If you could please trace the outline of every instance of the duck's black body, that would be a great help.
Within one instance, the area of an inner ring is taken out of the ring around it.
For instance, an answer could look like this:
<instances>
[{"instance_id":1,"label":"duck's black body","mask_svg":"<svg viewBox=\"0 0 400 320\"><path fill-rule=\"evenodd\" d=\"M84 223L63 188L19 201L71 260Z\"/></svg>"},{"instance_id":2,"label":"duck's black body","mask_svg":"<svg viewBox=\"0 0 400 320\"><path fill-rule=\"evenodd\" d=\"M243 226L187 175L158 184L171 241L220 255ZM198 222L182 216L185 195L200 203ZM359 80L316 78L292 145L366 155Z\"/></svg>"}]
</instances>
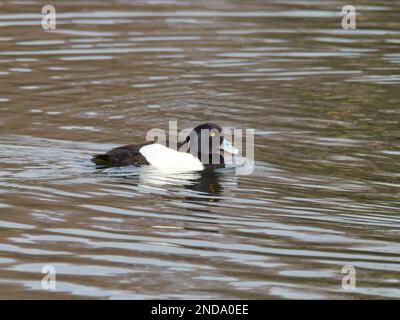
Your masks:
<instances>
[{"instance_id":1,"label":"duck's black body","mask_svg":"<svg viewBox=\"0 0 400 320\"><path fill-rule=\"evenodd\" d=\"M132 165L136 166L149 165L149 163L143 155L139 151L141 147L154 143L150 142L148 143L138 144L134 144L118 147L111 150L104 154L95 155L92 160L96 165L103 166L125 166Z\"/></svg>"}]
</instances>

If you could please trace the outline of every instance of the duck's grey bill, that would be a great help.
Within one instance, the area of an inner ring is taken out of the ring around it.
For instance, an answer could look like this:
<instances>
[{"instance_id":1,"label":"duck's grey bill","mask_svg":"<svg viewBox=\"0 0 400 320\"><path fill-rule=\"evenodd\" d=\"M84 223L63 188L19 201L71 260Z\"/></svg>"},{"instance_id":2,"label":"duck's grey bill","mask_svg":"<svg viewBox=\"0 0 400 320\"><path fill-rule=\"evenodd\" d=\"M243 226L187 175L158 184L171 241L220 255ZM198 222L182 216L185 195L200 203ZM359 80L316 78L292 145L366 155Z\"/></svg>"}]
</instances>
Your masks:
<instances>
[{"instance_id":1,"label":"duck's grey bill","mask_svg":"<svg viewBox=\"0 0 400 320\"><path fill-rule=\"evenodd\" d=\"M222 144L221 145L221 149L232 154L237 154L239 153L239 149L238 149L231 144L230 142L225 139L224 139Z\"/></svg>"}]
</instances>

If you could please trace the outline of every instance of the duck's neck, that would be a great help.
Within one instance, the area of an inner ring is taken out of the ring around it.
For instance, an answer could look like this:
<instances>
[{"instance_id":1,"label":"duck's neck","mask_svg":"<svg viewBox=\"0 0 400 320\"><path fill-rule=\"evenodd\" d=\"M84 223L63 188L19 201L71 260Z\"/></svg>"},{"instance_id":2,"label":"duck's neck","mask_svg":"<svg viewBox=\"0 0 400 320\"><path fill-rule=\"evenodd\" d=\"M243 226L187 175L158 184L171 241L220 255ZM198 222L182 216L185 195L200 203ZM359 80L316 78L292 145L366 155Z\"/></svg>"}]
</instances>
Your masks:
<instances>
[{"instance_id":1,"label":"duck's neck","mask_svg":"<svg viewBox=\"0 0 400 320\"><path fill-rule=\"evenodd\" d=\"M200 151L202 150L199 150L197 154L197 158L201 161L205 168L220 168L225 167L225 163L224 158L221 153L211 153L205 154ZM183 142L178 142L177 146L178 150L180 150L184 151L188 153L191 153L188 143L185 141Z\"/></svg>"}]
</instances>

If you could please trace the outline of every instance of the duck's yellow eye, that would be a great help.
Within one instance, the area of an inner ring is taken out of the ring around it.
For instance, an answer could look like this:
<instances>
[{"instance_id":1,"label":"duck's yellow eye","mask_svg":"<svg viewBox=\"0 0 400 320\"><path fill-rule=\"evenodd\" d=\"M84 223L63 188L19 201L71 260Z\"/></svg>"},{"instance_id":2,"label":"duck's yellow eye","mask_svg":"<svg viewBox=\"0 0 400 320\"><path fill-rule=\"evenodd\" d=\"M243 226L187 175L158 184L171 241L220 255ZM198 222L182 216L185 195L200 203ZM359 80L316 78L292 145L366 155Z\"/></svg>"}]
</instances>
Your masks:
<instances>
[{"instance_id":1,"label":"duck's yellow eye","mask_svg":"<svg viewBox=\"0 0 400 320\"><path fill-rule=\"evenodd\" d=\"M212 131L210 134L211 137L214 137L215 135L214 131L213 133Z\"/></svg>"}]
</instances>

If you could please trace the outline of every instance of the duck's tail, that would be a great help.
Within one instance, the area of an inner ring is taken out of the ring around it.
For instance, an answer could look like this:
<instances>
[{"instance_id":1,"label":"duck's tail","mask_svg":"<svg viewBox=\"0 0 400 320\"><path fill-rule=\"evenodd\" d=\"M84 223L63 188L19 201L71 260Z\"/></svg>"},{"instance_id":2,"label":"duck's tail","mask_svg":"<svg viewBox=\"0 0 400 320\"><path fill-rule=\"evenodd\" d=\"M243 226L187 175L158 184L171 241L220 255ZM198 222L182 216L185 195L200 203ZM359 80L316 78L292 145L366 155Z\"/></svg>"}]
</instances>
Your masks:
<instances>
[{"instance_id":1,"label":"duck's tail","mask_svg":"<svg viewBox=\"0 0 400 320\"><path fill-rule=\"evenodd\" d=\"M93 161L96 165L103 166L109 166L111 164L110 157L108 154L100 154L98 155L94 155L92 158L92 163Z\"/></svg>"}]
</instances>

